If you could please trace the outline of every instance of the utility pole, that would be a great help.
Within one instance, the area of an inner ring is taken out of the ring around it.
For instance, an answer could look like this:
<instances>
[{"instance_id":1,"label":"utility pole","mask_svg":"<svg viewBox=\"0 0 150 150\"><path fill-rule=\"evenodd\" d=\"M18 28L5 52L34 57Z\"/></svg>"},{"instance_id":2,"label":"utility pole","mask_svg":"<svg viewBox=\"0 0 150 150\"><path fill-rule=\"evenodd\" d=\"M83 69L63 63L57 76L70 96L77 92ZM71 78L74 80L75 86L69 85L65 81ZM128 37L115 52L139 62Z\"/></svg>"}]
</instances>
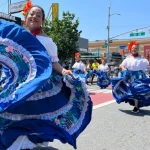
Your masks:
<instances>
[{"instance_id":1,"label":"utility pole","mask_svg":"<svg viewBox=\"0 0 150 150\"><path fill-rule=\"evenodd\" d=\"M107 39L107 63L109 63L109 52L110 54L109 49L109 43L110 29L110 5L108 8L108 24L107 28L108 32Z\"/></svg>"},{"instance_id":2,"label":"utility pole","mask_svg":"<svg viewBox=\"0 0 150 150\"><path fill-rule=\"evenodd\" d=\"M8 0L8 15L11 15L10 10L10 8L9 8L11 4L11 0Z\"/></svg>"},{"instance_id":3,"label":"utility pole","mask_svg":"<svg viewBox=\"0 0 150 150\"><path fill-rule=\"evenodd\" d=\"M100 48L96 49L98 50L98 60L100 60Z\"/></svg>"},{"instance_id":4,"label":"utility pole","mask_svg":"<svg viewBox=\"0 0 150 150\"><path fill-rule=\"evenodd\" d=\"M111 0L110 1L110 6L108 8L108 22L107 31L108 29L107 41L106 46L107 44L107 63L111 62L110 61L109 57L110 53L110 47L109 47L111 42L110 41L110 17L113 15L121 15L117 13L110 14L112 13L110 13L111 7Z\"/></svg>"}]
</instances>

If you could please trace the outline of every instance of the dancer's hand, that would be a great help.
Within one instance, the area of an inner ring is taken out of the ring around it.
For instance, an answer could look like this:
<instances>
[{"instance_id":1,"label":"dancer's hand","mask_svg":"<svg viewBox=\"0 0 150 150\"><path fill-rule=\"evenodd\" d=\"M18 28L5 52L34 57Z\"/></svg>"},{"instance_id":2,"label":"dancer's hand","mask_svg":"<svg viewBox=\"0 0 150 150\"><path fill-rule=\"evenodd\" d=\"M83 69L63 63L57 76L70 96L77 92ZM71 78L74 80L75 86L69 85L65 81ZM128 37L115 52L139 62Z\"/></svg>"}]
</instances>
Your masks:
<instances>
[{"instance_id":1,"label":"dancer's hand","mask_svg":"<svg viewBox=\"0 0 150 150\"><path fill-rule=\"evenodd\" d=\"M69 70L63 69L62 74L64 76L67 74L72 76L73 78L74 76L71 70Z\"/></svg>"}]
</instances>

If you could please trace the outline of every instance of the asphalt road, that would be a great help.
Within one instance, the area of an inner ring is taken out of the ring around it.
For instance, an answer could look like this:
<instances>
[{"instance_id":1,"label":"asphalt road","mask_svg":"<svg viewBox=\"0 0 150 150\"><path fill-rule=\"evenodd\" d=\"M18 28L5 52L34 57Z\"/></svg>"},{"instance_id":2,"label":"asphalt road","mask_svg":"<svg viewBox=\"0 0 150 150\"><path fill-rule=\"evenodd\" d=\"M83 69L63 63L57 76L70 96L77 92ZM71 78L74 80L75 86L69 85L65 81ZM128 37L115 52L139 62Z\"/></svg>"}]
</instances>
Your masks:
<instances>
[{"instance_id":1,"label":"asphalt road","mask_svg":"<svg viewBox=\"0 0 150 150\"><path fill-rule=\"evenodd\" d=\"M85 130L78 138L77 140L77 144L78 150L150 150L150 107L146 107L142 109L141 110L139 114L135 114L131 112L132 108L132 107L127 104L123 104L125 103L119 105L115 103L102 107L93 110L93 116L92 120L90 124ZM67 144L63 144L58 141L54 141L53 143L50 143L51 148L34 148L37 150L73 150L73 147Z\"/></svg>"}]
</instances>

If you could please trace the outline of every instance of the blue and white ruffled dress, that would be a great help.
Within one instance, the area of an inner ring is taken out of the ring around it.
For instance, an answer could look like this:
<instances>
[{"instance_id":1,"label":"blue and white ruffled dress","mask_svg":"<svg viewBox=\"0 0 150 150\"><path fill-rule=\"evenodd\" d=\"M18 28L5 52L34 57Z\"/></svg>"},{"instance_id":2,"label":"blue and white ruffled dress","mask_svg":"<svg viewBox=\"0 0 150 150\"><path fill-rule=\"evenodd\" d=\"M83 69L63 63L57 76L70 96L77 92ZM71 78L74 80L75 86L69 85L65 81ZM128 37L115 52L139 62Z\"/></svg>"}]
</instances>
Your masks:
<instances>
[{"instance_id":1,"label":"blue and white ruffled dress","mask_svg":"<svg viewBox=\"0 0 150 150\"><path fill-rule=\"evenodd\" d=\"M87 73L79 69L73 69L73 72L74 76L78 78L78 77L81 78L86 79Z\"/></svg>"},{"instance_id":2,"label":"blue and white ruffled dress","mask_svg":"<svg viewBox=\"0 0 150 150\"><path fill-rule=\"evenodd\" d=\"M146 77L145 73L141 70L137 71L133 71L128 70L124 71L122 77L120 78L113 78L112 81L112 90L113 96L118 104L122 103L123 102L129 103L129 104L134 106L134 100L138 100L139 104L138 103L139 107L149 106L150 104L150 84L150 78L146 78Z\"/></svg>"},{"instance_id":3,"label":"blue and white ruffled dress","mask_svg":"<svg viewBox=\"0 0 150 150\"><path fill-rule=\"evenodd\" d=\"M97 73L96 73L98 77L98 82L97 83L99 87L104 88L108 87L111 83L111 79L109 77L107 72L105 71L97 71Z\"/></svg>"},{"instance_id":4,"label":"blue and white ruffled dress","mask_svg":"<svg viewBox=\"0 0 150 150\"><path fill-rule=\"evenodd\" d=\"M55 139L59 139L63 143L68 143L76 149L76 139L83 130L84 130L91 120L92 108L92 102L88 93L86 90L85 83L78 79L75 79L68 75L63 78L59 73L52 72L52 64L49 55L51 53L46 51L48 45L41 45L39 41L27 31L17 25L6 21L0 20L0 62L8 72L3 71L7 77L0 93L0 150L6 150L32 148L38 144L41 144L47 142L51 142ZM52 61L57 61L58 57L52 57Z\"/></svg>"}]
</instances>

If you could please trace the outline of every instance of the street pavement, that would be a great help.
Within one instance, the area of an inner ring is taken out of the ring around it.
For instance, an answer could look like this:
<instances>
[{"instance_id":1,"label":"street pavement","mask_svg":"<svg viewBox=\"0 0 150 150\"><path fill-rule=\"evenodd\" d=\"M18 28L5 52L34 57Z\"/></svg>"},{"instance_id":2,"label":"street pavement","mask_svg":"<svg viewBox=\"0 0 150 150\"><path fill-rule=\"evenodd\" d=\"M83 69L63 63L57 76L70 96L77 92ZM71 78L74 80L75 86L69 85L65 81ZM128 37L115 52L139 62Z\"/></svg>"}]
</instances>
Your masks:
<instances>
[{"instance_id":1,"label":"street pavement","mask_svg":"<svg viewBox=\"0 0 150 150\"><path fill-rule=\"evenodd\" d=\"M150 133L150 129L149 131L150 123L150 107L146 107L141 109L139 114L135 114L130 111L134 108L133 107L127 104L123 103L119 105L114 102L107 105L102 106L104 107L96 107L93 111L92 120L88 127L84 130L82 134L78 137L77 142L77 149L80 150L150 150L150 139L149 141ZM68 144L63 144L56 140L54 142L50 143L51 148L35 148L35 150L73 150L73 147ZM92 97L92 93L96 95L98 94L100 96L104 94L111 94L111 88L105 89L101 89L96 85L91 85L93 86L88 86L89 91ZM104 103L107 103L105 102L100 102L100 105ZM112 101L111 97L110 100L106 100L108 101ZM91 100L95 101L95 98Z\"/></svg>"},{"instance_id":2,"label":"street pavement","mask_svg":"<svg viewBox=\"0 0 150 150\"><path fill-rule=\"evenodd\" d=\"M93 84L95 85L88 85L88 90L90 94L91 98L93 102L94 108L96 107L96 109L98 105L98 107L102 104L108 104L108 102L111 102L111 104L113 99L111 86L109 86L109 87L105 89L101 89L98 85L97 87L97 84Z\"/></svg>"},{"instance_id":3,"label":"street pavement","mask_svg":"<svg viewBox=\"0 0 150 150\"><path fill-rule=\"evenodd\" d=\"M110 86L105 89L101 89L96 83L92 85L91 84L87 85L89 93L112 93L112 89L111 86Z\"/></svg>"}]
</instances>

